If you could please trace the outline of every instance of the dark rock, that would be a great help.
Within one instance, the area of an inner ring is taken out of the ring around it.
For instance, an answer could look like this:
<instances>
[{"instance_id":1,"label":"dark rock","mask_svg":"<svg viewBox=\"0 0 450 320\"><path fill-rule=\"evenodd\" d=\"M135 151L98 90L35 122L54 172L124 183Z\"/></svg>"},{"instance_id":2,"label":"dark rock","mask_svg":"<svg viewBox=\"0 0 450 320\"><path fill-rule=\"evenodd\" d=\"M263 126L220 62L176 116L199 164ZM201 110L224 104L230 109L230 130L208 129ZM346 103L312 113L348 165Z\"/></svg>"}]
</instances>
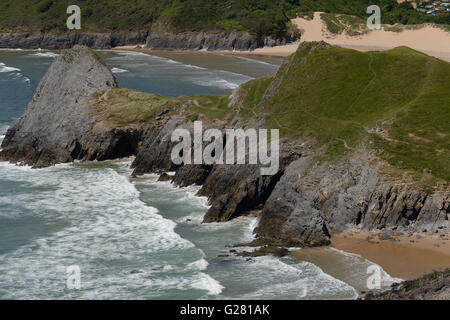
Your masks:
<instances>
[{"instance_id":1,"label":"dark rock","mask_svg":"<svg viewBox=\"0 0 450 320\"><path fill-rule=\"evenodd\" d=\"M450 194L443 192L437 192L431 195L399 186L393 186L384 180L376 168L368 165L368 161L355 156L338 164L325 164L318 165L313 162L313 156L304 156L289 165L264 206L259 224L255 231L257 236L266 238L276 244L287 246L314 246L328 244L331 236L356 226L364 230L372 230L397 227L399 232L408 228L416 233L424 228L437 230L439 226L446 225L450 204Z\"/></svg>"},{"instance_id":2,"label":"dark rock","mask_svg":"<svg viewBox=\"0 0 450 320\"><path fill-rule=\"evenodd\" d=\"M377 292L379 293L370 292L363 298L367 300L450 300L450 268L445 271L436 271L432 273L424 275L417 279L413 280L408 280L400 284L393 285L391 290L384 292Z\"/></svg>"},{"instance_id":3,"label":"dark rock","mask_svg":"<svg viewBox=\"0 0 450 320\"><path fill-rule=\"evenodd\" d=\"M176 186L185 187L191 185L202 185L206 180L212 169L212 165L189 165L189 164L181 167L176 173L173 181Z\"/></svg>"},{"instance_id":4,"label":"dark rock","mask_svg":"<svg viewBox=\"0 0 450 320\"><path fill-rule=\"evenodd\" d=\"M221 32L215 33L193 32L187 32L175 34L171 33L163 33L154 31L150 31L145 48L154 49L165 49L188 50L199 50L203 49L211 51L212 50L253 50L260 47L269 46L283 45L289 42L297 40L296 35L292 38L289 36L281 40L273 40L268 38L264 40L260 40L258 37L245 33L232 32L230 33Z\"/></svg>"},{"instance_id":5,"label":"dark rock","mask_svg":"<svg viewBox=\"0 0 450 320\"><path fill-rule=\"evenodd\" d=\"M268 255L273 255L278 257L282 257L288 255L289 251L285 248L278 247L272 246L265 246L250 252L240 252L236 255L246 257L256 257Z\"/></svg>"},{"instance_id":6,"label":"dark rock","mask_svg":"<svg viewBox=\"0 0 450 320\"><path fill-rule=\"evenodd\" d=\"M0 48L12 48L35 49L39 48L52 50L65 49L71 48L76 45L81 45L96 49L109 49L116 46L133 45L145 42L148 35L148 31L143 31L139 32L115 33L69 33L61 34L39 33L0 33Z\"/></svg>"},{"instance_id":7,"label":"dark rock","mask_svg":"<svg viewBox=\"0 0 450 320\"><path fill-rule=\"evenodd\" d=\"M163 173L159 176L158 181L162 182L167 181L171 181L172 177L166 173Z\"/></svg>"},{"instance_id":8,"label":"dark rock","mask_svg":"<svg viewBox=\"0 0 450 320\"><path fill-rule=\"evenodd\" d=\"M131 269L130 274L138 274L144 272L140 270L135 269L137 270L132 270Z\"/></svg>"}]
</instances>

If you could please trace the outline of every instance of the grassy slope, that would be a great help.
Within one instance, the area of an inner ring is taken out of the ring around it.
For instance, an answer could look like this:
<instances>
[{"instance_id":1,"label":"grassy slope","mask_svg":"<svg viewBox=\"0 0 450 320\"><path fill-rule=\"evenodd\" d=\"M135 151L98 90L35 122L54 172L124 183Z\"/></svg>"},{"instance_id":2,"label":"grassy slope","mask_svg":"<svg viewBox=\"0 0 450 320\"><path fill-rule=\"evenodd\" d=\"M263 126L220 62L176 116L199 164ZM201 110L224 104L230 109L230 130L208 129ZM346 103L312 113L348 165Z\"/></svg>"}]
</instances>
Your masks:
<instances>
[{"instance_id":1,"label":"grassy slope","mask_svg":"<svg viewBox=\"0 0 450 320\"><path fill-rule=\"evenodd\" d=\"M395 167L414 170L419 173L428 168L436 178L450 181L450 64L404 47L400 47L389 51L364 53L337 47L326 47L311 53L311 48L317 47L318 43L310 43L301 47L280 70L274 81L280 82L276 94L269 99L262 100L264 89L269 86L267 79L256 80L247 84L245 92L249 93L241 110L241 115L248 116L257 114L266 119L269 126L280 129L282 135L297 138L311 137L318 146L328 146L324 157L331 159L350 153L363 146L377 151L378 155Z\"/></svg>"},{"instance_id":2,"label":"grassy slope","mask_svg":"<svg viewBox=\"0 0 450 320\"><path fill-rule=\"evenodd\" d=\"M229 31L233 30L248 31L259 36L271 36L275 38L280 38L290 33L289 19L294 17L298 14L310 13L314 11L322 11L328 13L337 13L359 17L351 20L367 18L366 9L369 5L378 4L381 8L383 13L382 24L417 24L431 22L439 24L450 25L450 15L436 17L415 11L409 3L399 4L394 0L236 0L78 0L0 0L0 30L66 32L66 8L73 4L79 5L82 10L82 25L83 31L94 31L98 32L140 30L146 30L153 26L159 26L162 30L175 32L190 31L210 31L214 30Z\"/></svg>"},{"instance_id":3,"label":"grassy slope","mask_svg":"<svg viewBox=\"0 0 450 320\"><path fill-rule=\"evenodd\" d=\"M92 105L93 108L107 120L111 122L114 126L121 127L134 124L152 123L162 111L176 112L178 113L182 108L186 109L185 116L187 120L196 120L203 116L213 119L224 119L231 118L234 111L227 107L228 99L228 95L207 95L185 96L174 98L168 98L160 95L143 93L138 91L122 88L116 88L109 91L97 95Z\"/></svg>"},{"instance_id":4,"label":"grassy slope","mask_svg":"<svg viewBox=\"0 0 450 320\"><path fill-rule=\"evenodd\" d=\"M437 181L450 182L450 63L426 55L405 47L400 47L389 51L364 53L322 43L304 43L275 76L253 80L243 85L239 91L239 102L234 109L228 108L228 97L224 95L204 95L169 98L151 94L146 94L128 89L114 89L98 97L94 107L115 125L124 126L133 123L151 123L164 109L176 113L183 111L187 120L210 119L231 120L237 114L242 119L254 120L258 118L265 120L267 127L279 128L282 136L313 141L316 147L326 147L321 159L332 161L353 154L359 150L372 150L396 169L403 169L418 175L429 186ZM423 179L425 169L432 171Z\"/></svg>"},{"instance_id":5,"label":"grassy slope","mask_svg":"<svg viewBox=\"0 0 450 320\"><path fill-rule=\"evenodd\" d=\"M369 31L366 24L366 20L355 16L340 14L322 13L321 17L330 32L335 34L339 34L345 31L348 35L352 36L359 35L366 33Z\"/></svg>"},{"instance_id":6,"label":"grassy slope","mask_svg":"<svg viewBox=\"0 0 450 320\"><path fill-rule=\"evenodd\" d=\"M181 32L186 31L247 31L260 36L284 37L287 33L289 19L285 14L285 10L293 6L286 0L172 0L28 0L0 0L0 30L10 30L66 32L67 6L74 4L80 6L82 13L82 31L106 32L112 31L147 30L154 25L165 31Z\"/></svg>"}]
</instances>

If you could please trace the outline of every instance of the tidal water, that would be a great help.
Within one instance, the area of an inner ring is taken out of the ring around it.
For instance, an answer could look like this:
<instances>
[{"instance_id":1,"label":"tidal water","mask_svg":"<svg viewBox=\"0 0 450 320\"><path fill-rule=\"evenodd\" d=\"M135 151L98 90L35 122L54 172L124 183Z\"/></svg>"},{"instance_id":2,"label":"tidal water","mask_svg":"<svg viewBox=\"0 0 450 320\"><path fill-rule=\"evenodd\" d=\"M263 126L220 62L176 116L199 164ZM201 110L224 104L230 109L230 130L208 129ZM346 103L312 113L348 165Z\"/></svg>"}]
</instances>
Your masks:
<instances>
[{"instance_id":1,"label":"tidal water","mask_svg":"<svg viewBox=\"0 0 450 320\"><path fill-rule=\"evenodd\" d=\"M251 240L256 218L242 217L226 223L201 224L202 217L208 208L207 199L194 196L199 187L177 188L166 182L157 182L156 174L131 179L130 158L117 161L93 162L63 164L37 170L0 161L0 299L355 299L365 283L365 271L370 262L357 256L333 251L334 260L339 256L340 263L327 267L333 272L325 273L319 266L292 257L278 258L268 256L249 259L227 254L231 245ZM161 53L156 56L141 53L100 51L100 54L116 76L120 86L173 97L188 94L206 94L229 93L239 85L253 78L277 72L278 64L231 56ZM50 51L0 50L0 142L11 122L21 116L32 96L36 87L57 54ZM69 269L74 266L79 269L79 289L71 287Z\"/></svg>"}]
</instances>

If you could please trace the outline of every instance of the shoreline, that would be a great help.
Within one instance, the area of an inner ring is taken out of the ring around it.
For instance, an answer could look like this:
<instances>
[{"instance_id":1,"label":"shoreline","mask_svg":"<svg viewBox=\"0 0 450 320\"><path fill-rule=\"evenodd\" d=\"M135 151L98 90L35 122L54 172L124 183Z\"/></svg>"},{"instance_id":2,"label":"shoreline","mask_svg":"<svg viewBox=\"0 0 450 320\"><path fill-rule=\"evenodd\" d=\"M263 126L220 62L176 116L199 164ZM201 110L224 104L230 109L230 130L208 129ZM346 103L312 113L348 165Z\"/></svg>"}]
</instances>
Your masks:
<instances>
[{"instance_id":1,"label":"shoreline","mask_svg":"<svg viewBox=\"0 0 450 320\"><path fill-rule=\"evenodd\" d=\"M346 252L359 255L381 266L390 276L410 280L420 277L421 275L435 271L440 271L450 267L450 242L447 235L443 237L436 235L427 235L422 233L406 234L399 236L393 236L383 237L381 231L363 232L355 229L339 234L331 238L332 247Z\"/></svg>"},{"instance_id":2,"label":"shoreline","mask_svg":"<svg viewBox=\"0 0 450 320\"><path fill-rule=\"evenodd\" d=\"M327 28L320 16L322 12L315 12L313 19L296 18L291 20L302 32L301 39L290 44L278 46L258 48L252 51L222 50L217 50L209 51L204 49L196 51L194 50L168 50L166 51L179 52L214 53L228 55L235 55L254 59L277 58L285 58L294 53L302 42L309 41L324 41L330 44L363 52L372 51L386 51L401 46L407 46L413 49L434 57L450 62L450 33L442 29L429 25L425 25L418 29L405 29L400 32L388 31L384 29L371 31L365 34L356 36L350 36L346 34L333 34L327 30ZM139 51L148 53L162 51L166 50L137 49L136 46L146 46L144 44L133 46L123 46L111 48L111 50L120 50Z\"/></svg>"},{"instance_id":3,"label":"shoreline","mask_svg":"<svg viewBox=\"0 0 450 320\"><path fill-rule=\"evenodd\" d=\"M268 63L270 64L281 65L285 59L288 55L267 54L263 53L252 53L255 51L242 51L214 50L210 51L206 50L191 50L169 49L157 49L159 50L143 48L139 43L138 45L124 46L120 46L114 47L109 50L114 51L123 51L138 52L153 55L179 54L188 53L197 54L218 55L237 56L256 60Z\"/></svg>"}]
</instances>

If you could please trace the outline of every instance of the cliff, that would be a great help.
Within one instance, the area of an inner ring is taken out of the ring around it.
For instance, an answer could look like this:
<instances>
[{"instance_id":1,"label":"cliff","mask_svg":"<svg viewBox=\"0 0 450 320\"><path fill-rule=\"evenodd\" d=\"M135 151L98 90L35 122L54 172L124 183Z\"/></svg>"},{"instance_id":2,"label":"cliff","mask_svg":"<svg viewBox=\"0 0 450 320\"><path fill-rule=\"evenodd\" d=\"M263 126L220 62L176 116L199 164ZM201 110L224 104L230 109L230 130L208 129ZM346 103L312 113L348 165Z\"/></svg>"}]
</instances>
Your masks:
<instances>
[{"instance_id":1,"label":"cliff","mask_svg":"<svg viewBox=\"0 0 450 320\"><path fill-rule=\"evenodd\" d=\"M28 32L16 33L0 33L0 48L45 49L55 50L72 48L73 46L78 45L86 46L95 49L109 49L116 46L133 45L145 43L147 38L148 32L144 31L142 32L103 33L64 33L60 34L52 33L32 33Z\"/></svg>"},{"instance_id":2,"label":"cliff","mask_svg":"<svg viewBox=\"0 0 450 320\"><path fill-rule=\"evenodd\" d=\"M258 48L267 46L272 47L278 45L284 45L297 39L296 37L292 38L288 36L281 40L276 40L269 37L262 39L248 33L242 32L215 32L195 32L171 33L150 31L146 44L146 48L153 49L167 49L190 50L201 50L203 49L211 51L216 50L236 50L240 51L251 50Z\"/></svg>"},{"instance_id":3,"label":"cliff","mask_svg":"<svg viewBox=\"0 0 450 320\"><path fill-rule=\"evenodd\" d=\"M11 126L2 145L1 159L41 166L78 159L99 160L136 155L133 165L135 175L154 172L177 171L172 181L179 186L202 185L199 195L207 196L211 205L203 222L226 221L251 212L260 214L255 243L282 246L311 246L326 245L334 234L355 227L365 230L384 229L388 232L410 232L447 233L450 210L450 193L448 187L448 121L445 111L448 104L449 64L403 47L386 52L363 53L330 46L324 43L309 43L301 46L275 76L250 81L239 88L230 96L193 96L170 98L117 88L112 74L90 50L79 47L67 51L56 60L42 81L24 115ZM280 168L273 176L260 176L258 165L175 165L170 158L172 148L171 133L178 128L194 129L192 119L202 120L204 129L247 128L251 127L280 128Z\"/></svg>"},{"instance_id":4,"label":"cliff","mask_svg":"<svg viewBox=\"0 0 450 320\"><path fill-rule=\"evenodd\" d=\"M278 45L283 45L298 39L295 37L287 36L281 40L268 37L261 39L246 32L186 32L176 33L149 31L135 31L133 32L105 33L84 32L76 33L32 33L28 32L14 33L0 33L0 48L45 49L54 50L67 49L77 45L87 46L93 49L110 49L117 46L136 45L146 43L145 47L149 49L202 50L237 50L241 51L250 50L266 46L272 47Z\"/></svg>"},{"instance_id":5,"label":"cliff","mask_svg":"<svg viewBox=\"0 0 450 320\"><path fill-rule=\"evenodd\" d=\"M107 159L129 155L134 152L133 135L133 130L129 128L119 130L97 119L87 107L94 93L101 91L108 90L117 86L114 76L93 51L83 47L75 47L56 59L38 86L34 96L22 117L12 123L6 134L2 147L0 158L32 165L38 167L51 165L56 163L67 162L77 159Z\"/></svg>"}]
</instances>

